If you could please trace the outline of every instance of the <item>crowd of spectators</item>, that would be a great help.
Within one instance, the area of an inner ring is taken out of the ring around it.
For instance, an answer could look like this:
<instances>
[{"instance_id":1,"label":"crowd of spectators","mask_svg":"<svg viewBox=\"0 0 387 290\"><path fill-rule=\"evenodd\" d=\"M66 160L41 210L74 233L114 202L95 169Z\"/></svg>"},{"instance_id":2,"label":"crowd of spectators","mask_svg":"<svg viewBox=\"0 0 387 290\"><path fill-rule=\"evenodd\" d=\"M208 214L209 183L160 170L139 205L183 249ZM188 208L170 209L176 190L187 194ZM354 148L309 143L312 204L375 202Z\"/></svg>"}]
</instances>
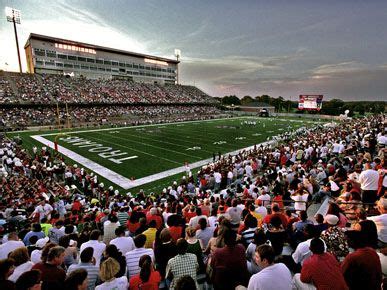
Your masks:
<instances>
[{"instance_id":1,"label":"crowd of spectators","mask_svg":"<svg viewBox=\"0 0 387 290\"><path fill-rule=\"evenodd\" d=\"M330 126L318 126L283 135L276 143L256 147L233 156L214 156L214 161L193 174L188 164L186 175L160 192L120 192L112 187L106 188L95 175L76 165L71 165L45 148L34 148L31 155L10 140L2 140L0 148L1 208L0 224L3 229L3 238L0 247L0 289L7 289L56 289L196 289L203 286L204 281L215 289L380 289L387 274L387 162L386 116L379 115ZM309 205L322 201L321 209L314 215L310 214Z\"/></svg>"},{"instance_id":2,"label":"crowd of spectators","mask_svg":"<svg viewBox=\"0 0 387 290\"><path fill-rule=\"evenodd\" d=\"M82 107L76 106L68 107L69 116L67 116L66 108L62 106L59 110L59 120L62 125L67 125L68 120L72 126L78 126L88 123L95 125L119 123L120 124L137 124L160 123L181 121L209 119L215 117L222 112L214 106L201 106L197 105L187 106L170 105L166 106L142 106L114 105L112 106L98 106ZM5 108L0 108L0 113L1 119L5 126L11 128L23 129L29 126L55 126L58 122L58 112L56 107L9 107Z\"/></svg>"},{"instance_id":3,"label":"crowd of spectators","mask_svg":"<svg viewBox=\"0 0 387 290\"><path fill-rule=\"evenodd\" d=\"M197 88L192 86L174 85L165 85L135 82L129 80L107 79L88 79L81 77L69 77L57 75L48 75L26 74L8 73L2 72L0 75L0 104L11 103L40 104L54 104L58 103L83 104L136 104L140 103L151 104L180 104L215 103L215 100ZM12 90L11 82L15 85Z\"/></svg>"}]
</instances>

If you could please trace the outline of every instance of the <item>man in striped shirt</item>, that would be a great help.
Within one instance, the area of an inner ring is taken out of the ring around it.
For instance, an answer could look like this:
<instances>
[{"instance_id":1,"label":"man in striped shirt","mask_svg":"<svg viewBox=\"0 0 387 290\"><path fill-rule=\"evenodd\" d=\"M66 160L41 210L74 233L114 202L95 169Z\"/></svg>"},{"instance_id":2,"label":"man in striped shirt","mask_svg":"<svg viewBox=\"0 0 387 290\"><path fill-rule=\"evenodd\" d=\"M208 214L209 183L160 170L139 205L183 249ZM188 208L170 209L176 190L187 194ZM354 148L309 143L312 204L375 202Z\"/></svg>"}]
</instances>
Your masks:
<instances>
[{"instance_id":1,"label":"man in striped shirt","mask_svg":"<svg viewBox=\"0 0 387 290\"><path fill-rule=\"evenodd\" d=\"M126 259L129 280L134 276L140 273L139 261L141 256L145 255L149 255L154 261L154 254L153 249L149 248L144 248L144 246L146 242L146 237L144 234L140 234L134 238L135 249L126 253L125 255Z\"/></svg>"},{"instance_id":2,"label":"man in striped shirt","mask_svg":"<svg viewBox=\"0 0 387 290\"><path fill-rule=\"evenodd\" d=\"M95 264L95 259L93 258L93 254L94 250L92 247L88 247L84 249L80 255L80 263L78 264L73 264L68 268L67 273L68 274L77 269L81 268L86 270L88 274L87 276L88 280L88 290L94 290L96 282L99 276L99 269Z\"/></svg>"}]
</instances>

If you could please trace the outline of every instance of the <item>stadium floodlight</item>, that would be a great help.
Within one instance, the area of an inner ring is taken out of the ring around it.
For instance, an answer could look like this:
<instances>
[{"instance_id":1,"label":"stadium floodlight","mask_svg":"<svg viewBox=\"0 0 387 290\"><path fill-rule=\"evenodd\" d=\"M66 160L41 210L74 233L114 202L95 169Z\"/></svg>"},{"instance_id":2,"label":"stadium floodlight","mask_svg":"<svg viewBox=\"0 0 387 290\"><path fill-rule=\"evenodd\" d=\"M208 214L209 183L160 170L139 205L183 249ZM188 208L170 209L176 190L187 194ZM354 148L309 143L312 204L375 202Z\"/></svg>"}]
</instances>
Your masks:
<instances>
[{"instance_id":1,"label":"stadium floodlight","mask_svg":"<svg viewBox=\"0 0 387 290\"><path fill-rule=\"evenodd\" d=\"M19 66L20 73L22 73L21 59L20 56L19 46L17 33L16 24L21 24L21 15L20 10L14 9L15 8L6 7L5 10L6 18L8 22L13 22L14 28L15 37L17 50Z\"/></svg>"},{"instance_id":2,"label":"stadium floodlight","mask_svg":"<svg viewBox=\"0 0 387 290\"><path fill-rule=\"evenodd\" d=\"M174 52L176 57L177 63L178 61L179 62L181 55L181 50L179 49L175 49ZM177 70L176 68L176 82L178 86L179 83L179 72L178 63L176 65Z\"/></svg>"}]
</instances>

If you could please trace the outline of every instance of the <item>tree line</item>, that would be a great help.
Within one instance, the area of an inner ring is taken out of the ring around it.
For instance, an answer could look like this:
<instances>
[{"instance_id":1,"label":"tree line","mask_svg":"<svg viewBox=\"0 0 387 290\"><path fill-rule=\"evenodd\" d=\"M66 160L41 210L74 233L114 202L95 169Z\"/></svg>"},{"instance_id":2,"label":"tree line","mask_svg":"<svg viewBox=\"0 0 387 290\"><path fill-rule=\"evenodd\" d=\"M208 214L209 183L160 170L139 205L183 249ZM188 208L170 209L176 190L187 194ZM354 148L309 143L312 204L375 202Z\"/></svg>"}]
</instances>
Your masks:
<instances>
[{"instance_id":1,"label":"tree line","mask_svg":"<svg viewBox=\"0 0 387 290\"><path fill-rule=\"evenodd\" d=\"M309 111L298 111L298 96L296 101L286 100L280 96L276 98L265 95L253 97L249 96L245 96L241 99L234 95L229 95L222 98L217 98L223 106L245 106L252 105L255 103L263 103L268 105L274 107L276 112L295 112L300 113L337 115L344 114L345 110L350 110L349 116L353 116L354 114L363 115L367 113L385 113L387 102L379 101L344 101L340 99L334 99L327 101L323 101L321 112Z\"/></svg>"}]
</instances>

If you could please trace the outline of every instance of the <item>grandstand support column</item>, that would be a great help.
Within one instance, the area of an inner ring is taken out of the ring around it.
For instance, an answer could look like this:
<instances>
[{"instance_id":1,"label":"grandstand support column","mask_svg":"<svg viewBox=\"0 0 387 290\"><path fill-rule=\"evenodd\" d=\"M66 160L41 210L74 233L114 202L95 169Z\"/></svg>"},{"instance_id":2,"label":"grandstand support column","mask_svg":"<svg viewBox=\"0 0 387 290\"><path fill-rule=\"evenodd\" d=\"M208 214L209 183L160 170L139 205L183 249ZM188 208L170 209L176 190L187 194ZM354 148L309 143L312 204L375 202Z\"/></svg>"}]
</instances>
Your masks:
<instances>
[{"instance_id":1,"label":"grandstand support column","mask_svg":"<svg viewBox=\"0 0 387 290\"><path fill-rule=\"evenodd\" d=\"M20 55L18 39L16 24L21 24L20 15L20 11L9 7L6 7L5 11L6 13L6 17L8 22L13 22L15 37L18 58L19 68L20 73L22 73L22 68Z\"/></svg>"}]
</instances>

